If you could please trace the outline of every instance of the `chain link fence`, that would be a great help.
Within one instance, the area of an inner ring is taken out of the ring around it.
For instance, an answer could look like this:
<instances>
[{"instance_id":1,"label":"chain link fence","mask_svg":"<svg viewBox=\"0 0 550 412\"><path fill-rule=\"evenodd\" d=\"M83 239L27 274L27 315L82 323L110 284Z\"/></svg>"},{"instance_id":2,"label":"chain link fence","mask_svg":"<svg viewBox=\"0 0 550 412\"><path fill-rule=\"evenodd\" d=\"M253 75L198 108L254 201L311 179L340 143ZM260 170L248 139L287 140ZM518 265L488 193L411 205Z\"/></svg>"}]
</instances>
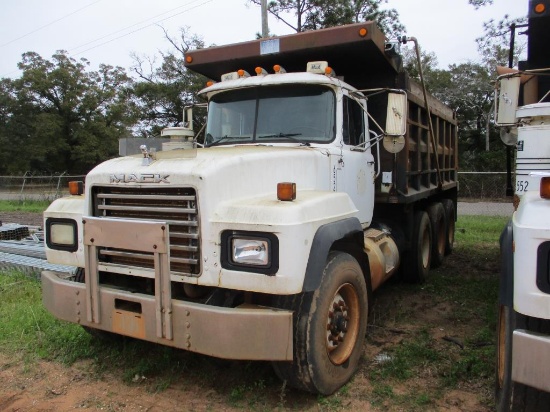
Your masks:
<instances>
[{"instance_id":1,"label":"chain link fence","mask_svg":"<svg viewBox=\"0 0 550 412\"><path fill-rule=\"evenodd\" d=\"M0 200L16 200L20 201L29 200L39 200L52 201L68 194L68 182L76 180L84 181L85 176L81 175L53 174L50 175L27 172L22 176L0 176Z\"/></svg>"}]
</instances>

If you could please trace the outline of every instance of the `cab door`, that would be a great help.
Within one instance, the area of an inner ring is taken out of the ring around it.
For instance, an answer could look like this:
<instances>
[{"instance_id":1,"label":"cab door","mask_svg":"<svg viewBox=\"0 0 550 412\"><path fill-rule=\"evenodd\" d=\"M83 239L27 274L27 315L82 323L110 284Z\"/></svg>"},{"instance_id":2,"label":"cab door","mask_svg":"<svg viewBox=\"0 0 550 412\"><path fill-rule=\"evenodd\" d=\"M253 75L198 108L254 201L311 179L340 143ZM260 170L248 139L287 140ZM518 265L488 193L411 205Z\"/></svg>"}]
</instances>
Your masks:
<instances>
[{"instance_id":1,"label":"cab door","mask_svg":"<svg viewBox=\"0 0 550 412\"><path fill-rule=\"evenodd\" d=\"M348 96L344 95L342 101L342 121L338 122L341 126L337 138L341 143L340 155L333 157L336 163L333 168L336 180L336 191L346 192L350 197L358 210L358 218L362 224L370 224L374 205L374 158L371 152L370 146L366 141L369 137L367 124L367 116L362 104Z\"/></svg>"}]
</instances>

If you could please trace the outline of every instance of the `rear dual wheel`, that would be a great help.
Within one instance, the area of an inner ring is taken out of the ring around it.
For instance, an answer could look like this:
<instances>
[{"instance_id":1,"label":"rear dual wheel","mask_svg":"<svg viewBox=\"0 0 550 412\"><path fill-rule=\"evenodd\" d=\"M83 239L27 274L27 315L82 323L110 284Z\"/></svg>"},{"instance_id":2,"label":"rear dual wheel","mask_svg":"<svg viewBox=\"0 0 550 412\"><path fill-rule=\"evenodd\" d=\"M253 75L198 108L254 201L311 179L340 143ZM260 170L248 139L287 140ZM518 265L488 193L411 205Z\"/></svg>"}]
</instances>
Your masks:
<instances>
[{"instance_id":1,"label":"rear dual wheel","mask_svg":"<svg viewBox=\"0 0 550 412\"><path fill-rule=\"evenodd\" d=\"M456 206L454 202L450 199L443 199L442 204L445 211L446 223L446 234L445 255L449 255L453 251L454 245L455 232L456 214Z\"/></svg>"},{"instance_id":2,"label":"rear dual wheel","mask_svg":"<svg viewBox=\"0 0 550 412\"><path fill-rule=\"evenodd\" d=\"M405 281L413 283L422 283L424 282L430 268L432 256L432 229L430 220L428 215L423 209L415 212L413 219L413 228L410 249L405 255L402 267L402 276Z\"/></svg>"},{"instance_id":3,"label":"rear dual wheel","mask_svg":"<svg viewBox=\"0 0 550 412\"><path fill-rule=\"evenodd\" d=\"M278 376L291 386L311 392L327 395L332 393L348 382L358 367L366 331L368 312L368 302L366 285L363 273L357 261L350 255L340 252L332 252L329 256L318 290L291 296L282 296L277 306L294 311L294 360L290 362L274 362L273 367Z\"/></svg>"},{"instance_id":4,"label":"rear dual wheel","mask_svg":"<svg viewBox=\"0 0 550 412\"><path fill-rule=\"evenodd\" d=\"M443 204L439 202L435 202L430 205L427 210L432 230L432 252L431 267L434 268L440 267L444 260L447 240L447 220Z\"/></svg>"}]
</instances>

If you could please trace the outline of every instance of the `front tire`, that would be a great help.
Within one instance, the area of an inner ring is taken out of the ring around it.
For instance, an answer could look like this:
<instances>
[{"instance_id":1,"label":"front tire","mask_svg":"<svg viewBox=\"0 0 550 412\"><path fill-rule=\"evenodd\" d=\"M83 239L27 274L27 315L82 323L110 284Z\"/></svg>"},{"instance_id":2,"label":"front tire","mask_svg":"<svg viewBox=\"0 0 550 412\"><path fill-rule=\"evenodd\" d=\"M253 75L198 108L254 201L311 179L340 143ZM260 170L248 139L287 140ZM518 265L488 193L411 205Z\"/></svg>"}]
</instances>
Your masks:
<instances>
[{"instance_id":1,"label":"front tire","mask_svg":"<svg viewBox=\"0 0 550 412\"><path fill-rule=\"evenodd\" d=\"M314 393L329 395L348 382L358 367L366 331L368 312L368 303L367 290L364 275L357 261L348 254L340 252L332 252L329 256L319 287L316 291L298 295L281 297L279 306L294 311L294 362L273 362L274 369L278 376L291 386Z\"/></svg>"}]
</instances>

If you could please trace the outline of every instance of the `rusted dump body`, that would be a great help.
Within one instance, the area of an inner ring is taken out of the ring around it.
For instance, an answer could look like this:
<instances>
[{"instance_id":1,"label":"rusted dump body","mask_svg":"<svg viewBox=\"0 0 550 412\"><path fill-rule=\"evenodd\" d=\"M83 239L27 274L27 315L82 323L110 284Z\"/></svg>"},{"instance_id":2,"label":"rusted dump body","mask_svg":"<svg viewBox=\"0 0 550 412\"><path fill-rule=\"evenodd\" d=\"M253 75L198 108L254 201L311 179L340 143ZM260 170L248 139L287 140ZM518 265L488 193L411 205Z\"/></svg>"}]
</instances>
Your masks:
<instances>
[{"instance_id":1,"label":"rusted dump body","mask_svg":"<svg viewBox=\"0 0 550 412\"><path fill-rule=\"evenodd\" d=\"M405 137L405 149L396 155L381 150L381 171L386 173L386 181L391 173L391 190L383 190L383 173L376 180L376 203L411 203L449 189L445 196L456 199L458 161L456 116L450 108L428 94L428 98L434 133L434 140L430 136L426 106L421 86L415 82L403 71L401 57L392 49L385 51L386 37L372 21L355 24L289 35L191 51L186 54L186 67L218 82L222 74L243 69L252 74L259 65L270 72L275 64L281 65L289 72L304 72L308 61L328 61L338 77L357 89L392 88L406 90L409 102L407 133ZM385 125L386 107L387 101L379 95L368 99L369 112L381 126ZM366 29L366 36L359 35L361 29Z\"/></svg>"},{"instance_id":2,"label":"rusted dump body","mask_svg":"<svg viewBox=\"0 0 550 412\"><path fill-rule=\"evenodd\" d=\"M384 54L385 36L373 22L361 23L301 33L191 51L186 54L186 67L218 82L222 74L243 69L254 75L254 69L260 66L271 72L274 64L282 65L288 72L304 72L308 61L327 61L339 77L343 75L343 80L359 89L365 88L380 87L381 83L386 83L386 87L392 87L399 69L399 59L393 59ZM358 33L362 27L368 31L362 38ZM191 57L191 62L187 61Z\"/></svg>"}]
</instances>

